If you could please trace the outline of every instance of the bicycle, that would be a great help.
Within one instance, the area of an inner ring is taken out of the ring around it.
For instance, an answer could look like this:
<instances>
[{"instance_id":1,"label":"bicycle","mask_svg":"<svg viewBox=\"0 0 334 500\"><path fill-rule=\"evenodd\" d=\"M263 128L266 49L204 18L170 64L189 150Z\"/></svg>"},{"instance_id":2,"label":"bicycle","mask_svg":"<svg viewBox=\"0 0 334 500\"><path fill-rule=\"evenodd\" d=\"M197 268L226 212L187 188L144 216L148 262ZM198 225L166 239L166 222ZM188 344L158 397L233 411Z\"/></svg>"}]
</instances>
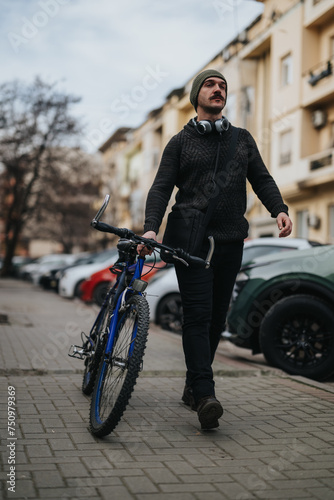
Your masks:
<instances>
[{"instance_id":1,"label":"bicycle","mask_svg":"<svg viewBox=\"0 0 334 500\"><path fill-rule=\"evenodd\" d=\"M145 257L137 253L137 244L142 244L156 252L164 251L164 261L167 255L169 260L177 260L188 266L209 268L214 248L214 239L209 236L210 246L206 260L190 255L181 249L173 249L154 240L144 238L125 228L117 228L100 221L109 201L109 195L107 195L100 209L90 224L97 230L117 235L120 238L117 245L119 256L111 271L116 274L116 281L107 294L89 335L82 334L83 346L71 345L69 356L85 360L85 366L82 387L83 394L91 395L89 432L98 437L103 437L113 431L119 422L131 397L138 376L143 367L143 360L147 339L149 324L149 307L145 297L147 282L141 279Z\"/></svg>"}]
</instances>

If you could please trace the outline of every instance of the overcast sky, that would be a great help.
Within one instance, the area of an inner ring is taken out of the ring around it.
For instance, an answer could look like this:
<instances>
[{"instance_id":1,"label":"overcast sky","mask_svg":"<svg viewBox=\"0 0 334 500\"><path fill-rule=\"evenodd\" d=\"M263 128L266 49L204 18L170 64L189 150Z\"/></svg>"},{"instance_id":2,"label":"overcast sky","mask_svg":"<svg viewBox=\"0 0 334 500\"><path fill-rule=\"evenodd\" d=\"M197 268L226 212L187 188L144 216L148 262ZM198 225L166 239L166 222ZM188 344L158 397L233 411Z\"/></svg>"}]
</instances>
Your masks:
<instances>
[{"instance_id":1,"label":"overcast sky","mask_svg":"<svg viewBox=\"0 0 334 500\"><path fill-rule=\"evenodd\" d=\"M59 87L69 93L82 97L82 101L75 106L75 114L81 117L86 125L83 141L88 150L94 151L120 126L138 126L144 121L149 111L162 105L171 90L182 86L191 78L233 38L263 11L263 3L252 0L54 0L0 0L1 12L0 20L1 54L0 83L18 78L30 83L38 75L48 82L59 81Z\"/></svg>"}]
</instances>

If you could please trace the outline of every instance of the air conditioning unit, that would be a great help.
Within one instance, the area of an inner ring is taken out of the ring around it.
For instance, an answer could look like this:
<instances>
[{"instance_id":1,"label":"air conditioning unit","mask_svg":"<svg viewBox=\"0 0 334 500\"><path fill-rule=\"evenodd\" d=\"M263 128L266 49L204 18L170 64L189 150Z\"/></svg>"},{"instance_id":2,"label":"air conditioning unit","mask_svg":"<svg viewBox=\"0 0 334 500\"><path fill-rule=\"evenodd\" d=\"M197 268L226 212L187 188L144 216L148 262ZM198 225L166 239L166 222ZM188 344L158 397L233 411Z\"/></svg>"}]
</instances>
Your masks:
<instances>
[{"instance_id":1,"label":"air conditioning unit","mask_svg":"<svg viewBox=\"0 0 334 500\"><path fill-rule=\"evenodd\" d=\"M318 109L320 110L315 110L312 114L312 122L313 126L315 129L319 129L325 126L327 122L327 116L326 111Z\"/></svg>"}]
</instances>

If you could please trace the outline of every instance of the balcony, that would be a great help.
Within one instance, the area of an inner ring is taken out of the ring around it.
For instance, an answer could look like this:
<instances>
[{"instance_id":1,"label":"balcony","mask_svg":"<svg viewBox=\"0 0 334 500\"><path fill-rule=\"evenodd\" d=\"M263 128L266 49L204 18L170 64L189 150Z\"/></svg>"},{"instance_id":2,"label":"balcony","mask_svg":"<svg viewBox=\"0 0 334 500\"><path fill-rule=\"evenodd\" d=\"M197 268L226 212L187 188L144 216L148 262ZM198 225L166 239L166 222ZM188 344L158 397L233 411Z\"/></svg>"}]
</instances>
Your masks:
<instances>
[{"instance_id":1,"label":"balcony","mask_svg":"<svg viewBox=\"0 0 334 500\"><path fill-rule=\"evenodd\" d=\"M309 167L310 171L312 171L320 169L329 166L329 167L334 165L333 160L333 154L331 151L327 153L322 153L321 155L317 155L317 157L309 161Z\"/></svg>"},{"instance_id":2,"label":"balcony","mask_svg":"<svg viewBox=\"0 0 334 500\"><path fill-rule=\"evenodd\" d=\"M303 159L299 169L299 178L298 185L299 189L305 189L334 182L334 148L328 149Z\"/></svg>"},{"instance_id":3,"label":"balcony","mask_svg":"<svg viewBox=\"0 0 334 500\"><path fill-rule=\"evenodd\" d=\"M323 25L327 24L331 17L334 13L334 9L333 0L305 0L304 17L304 26L308 28L316 28Z\"/></svg>"},{"instance_id":4,"label":"balcony","mask_svg":"<svg viewBox=\"0 0 334 500\"><path fill-rule=\"evenodd\" d=\"M305 107L325 103L333 99L334 95L334 57L330 60L325 61L310 69L302 78L302 105Z\"/></svg>"}]
</instances>

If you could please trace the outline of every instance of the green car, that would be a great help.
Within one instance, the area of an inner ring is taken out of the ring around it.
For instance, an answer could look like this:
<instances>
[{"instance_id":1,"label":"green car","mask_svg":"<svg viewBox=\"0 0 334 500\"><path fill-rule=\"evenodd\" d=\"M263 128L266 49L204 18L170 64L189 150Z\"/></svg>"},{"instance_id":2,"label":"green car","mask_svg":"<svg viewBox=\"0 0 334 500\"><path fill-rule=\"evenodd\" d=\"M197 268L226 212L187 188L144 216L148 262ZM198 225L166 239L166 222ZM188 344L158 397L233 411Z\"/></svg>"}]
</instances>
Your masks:
<instances>
[{"instance_id":1,"label":"green car","mask_svg":"<svg viewBox=\"0 0 334 500\"><path fill-rule=\"evenodd\" d=\"M269 365L280 368L290 374L302 376L317 380L323 380L334 373L334 245L324 245L305 250L297 250L258 258L241 268L237 278L227 319L227 328L222 337L241 347L252 349L253 354L263 353Z\"/></svg>"}]
</instances>

